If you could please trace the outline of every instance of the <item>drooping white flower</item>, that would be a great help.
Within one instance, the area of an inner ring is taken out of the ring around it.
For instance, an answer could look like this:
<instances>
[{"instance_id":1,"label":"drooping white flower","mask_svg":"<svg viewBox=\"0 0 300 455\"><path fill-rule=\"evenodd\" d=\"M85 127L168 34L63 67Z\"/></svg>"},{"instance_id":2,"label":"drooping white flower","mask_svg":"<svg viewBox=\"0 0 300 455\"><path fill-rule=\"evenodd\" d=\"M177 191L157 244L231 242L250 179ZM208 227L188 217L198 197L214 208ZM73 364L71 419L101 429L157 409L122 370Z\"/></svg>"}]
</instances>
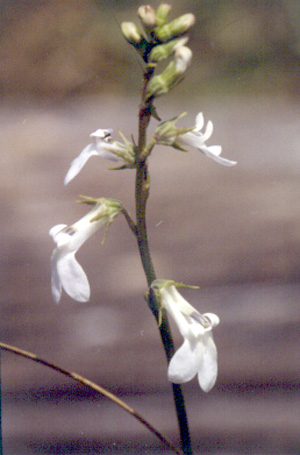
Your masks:
<instances>
[{"instance_id":1,"label":"drooping white flower","mask_svg":"<svg viewBox=\"0 0 300 455\"><path fill-rule=\"evenodd\" d=\"M92 133L91 134L92 142L83 149L77 158L73 160L64 180L64 184L67 185L80 171L90 157L94 155L99 156L108 160L117 162L120 157L124 161L125 167L132 167L134 162L133 152L131 144L128 142L125 144L112 140L111 134L113 133L113 129L110 128L106 129L99 129Z\"/></svg>"},{"instance_id":2,"label":"drooping white flower","mask_svg":"<svg viewBox=\"0 0 300 455\"><path fill-rule=\"evenodd\" d=\"M200 151L205 155L209 157L214 160L220 164L227 166L232 166L236 164L236 161L232 161L227 159L220 156L223 148L219 145L207 146L206 142L211 136L213 132L213 123L209 120L207 124L204 132L200 132L204 126L204 119L203 114L201 111L196 117L196 124L195 128L191 131L178 135L173 145L184 150L186 147L190 147L195 148Z\"/></svg>"},{"instance_id":3,"label":"drooping white flower","mask_svg":"<svg viewBox=\"0 0 300 455\"><path fill-rule=\"evenodd\" d=\"M120 202L110 199L103 198L98 200L93 209L77 222L70 226L63 224L56 225L50 229L49 233L52 237L56 245L51 258L51 286L53 298L57 304L59 302L63 288L68 295L75 300L82 302L90 300L90 286L86 275L83 269L76 259L75 256L78 250L90 236L96 232L102 225L109 225L122 209Z\"/></svg>"},{"instance_id":4,"label":"drooping white flower","mask_svg":"<svg viewBox=\"0 0 300 455\"><path fill-rule=\"evenodd\" d=\"M178 327L180 332L184 339L182 346L176 352L169 363L168 372L168 377L171 382L179 384L187 382L191 380L197 375L199 384L203 391L208 392L212 389L216 381L217 375L217 350L213 338L212 329L219 324L219 319L217 315L211 313L201 314L183 298L176 288L176 283L172 281L160 280L155 280L151 286L159 296L161 305L165 308L167 312L174 320Z\"/></svg>"}]
</instances>

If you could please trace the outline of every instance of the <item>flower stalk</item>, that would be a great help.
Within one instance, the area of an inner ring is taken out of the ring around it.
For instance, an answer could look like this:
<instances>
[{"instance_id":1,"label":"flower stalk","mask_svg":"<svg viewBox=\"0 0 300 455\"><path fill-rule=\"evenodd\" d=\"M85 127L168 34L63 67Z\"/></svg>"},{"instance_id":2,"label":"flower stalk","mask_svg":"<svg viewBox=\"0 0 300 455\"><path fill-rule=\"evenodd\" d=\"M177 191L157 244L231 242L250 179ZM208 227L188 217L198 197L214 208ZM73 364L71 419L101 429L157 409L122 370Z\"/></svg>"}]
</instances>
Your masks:
<instances>
[{"instance_id":1,"label":"flower stalk","mask_svg":"<svg viewBox=\"0 0 300 455\"><path fill-rule=\"evenodd\" d=\"M149 245L146 222L146 206L149 195L150 183L150 179L147 162L147 157L145 153L147 138L147 128L151 119L152 98L147 98L147 86L154 72L154 67L148 66L144 74L144 85L142 95L142 100L139 112L139 133L137 155L136 160L137 164L136 173L136 186L135 190L136 204L136 233L140 255L148 286L150 287L152 282L156 280L156 276L150 252ZM173 395L180 432L181 446L185 455L192 455L192 450L187 417L182 389L179 384L172 384ZM174 354L174 345L166 313L164 310L161 319L159 316L159 306L154 292L150 289L148 296L148 304L159 326L160 335L168 363Z\"/></svg>"}]
</instances>

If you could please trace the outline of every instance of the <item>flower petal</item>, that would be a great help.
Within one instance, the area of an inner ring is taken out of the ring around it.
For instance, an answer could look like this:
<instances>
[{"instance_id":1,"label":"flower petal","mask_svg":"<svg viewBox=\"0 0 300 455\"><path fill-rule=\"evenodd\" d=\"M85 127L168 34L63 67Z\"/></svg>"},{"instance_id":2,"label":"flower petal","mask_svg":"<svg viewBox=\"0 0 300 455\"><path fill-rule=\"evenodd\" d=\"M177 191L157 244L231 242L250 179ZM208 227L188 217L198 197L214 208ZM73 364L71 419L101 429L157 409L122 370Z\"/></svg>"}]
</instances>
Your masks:
<instances>
[{"instance_id":1,"label":"flower petal","mask_svg":"<svg viewBox=\"0 0 300 455\"><path fill-rule=\"evenodd\" d=\"M57 303L59 302L62 292L62 286L58 271L57 264L57 257L58 251L59 250L55 249L52 255L51 260L51 288L54 301Z\"/></svg>"},{"instance_id":2,"label":"flower petal","mask_svg":"<svg viewBox=\"0 0 300 455\"><path fill-rule=\"evenodd\" d=\"M65 224L59 224L54 226L49 230L49 234L53 239L55 242L55 238L57 234L65 228L68 226Z\"/></svg>"},{"instance_id":3,"label":"flower petal","mask_svg":"<svg viewBox=\"0 0 300 455\"><path fill-rule=\"evenodd\" d=\"M112 128L109 128L105 129L98 129L94 132L90 134L90 137L93 137L101 139L106 139L110 137L113 132L113 130Z\"/></svg>"},{"instance_id":4,"label":"flower petal","mask_svg":"<svg viewBox=\"0 0 300 455\"><path fill-rule=\"evenodd\" d=\"M72 162L69 170L66 175L64 180L64 184L67 185L80 171L90 157L94 155L98 155L98 153L94 145L95 144L90 144L84 148L77 158L75 158Z\"/></svg>"},{"instance_id":5,"label":"flower petal","mask_svg":"<svg viewBox=\"0 0 300 455\"><path fill-rule=\"evenodd\" d=\"M217 350L213 339L212 332L208 331L202 339L203 345L203 354L202 361L199 368L198 373L198 378L199 384L203 391L208 392L212 389L215 384L217 377L218 368L217 363Z\"/></svg>"},{"instance_id":6,"label":"flower petal","mask_svg":"<svg viewBox=\"0 0 300 455\"><path fill-rule=\"evenodd\" d=\"M190 147L194 147L196 149L200 149L200 147L204 146L204 142L202 138L202 135L197 135L192 132L189 132L178 136L176 140L176 146L178 146L184 149L188 146Z\"/></svg>"},{"instance_id":7,"label":"flower petal","mask_svg":"<svg viewBox=\"0 0 300 455\"><path fill-rule=\"evenodd\" d=\"M168 313L174 320L177 325L180 332L184 339L185 338L191 339L195 338L194 331L194 325L190 317L182 312L182 307L186 303L188 306L188 310L190 305L183 298L173 285L166 288L162 289L161 293L163 300L163 304ZM179 305L179 298L183 299Z\"/></svg>"},{"instance_id":8,"label":"flower petal","mask_svg":"<svg viewBox=\"0 0 300 455\"><path fill-rule=\"evenodd\" d=\"M220 321L220 319L216 314L212 313L204 313L202 316L208 319L211 324L211 328L213 328L219 325Z\"/></svg>"},{"instance_id":9,"label":"flower petal","mask_svg":"<svg viewBox=\"0 0 300 455\"><path fill-rule=\"evenodd\" d=\"M53 296L57 295L57 281L56 272L61 284L60 284L68 295L75 300L82 302L88 301L90 297L90 286L86 275L82 267L77 261L75 257L75 252L70 252L64 253L58 252L56 255L54 251L52 258L52 271L54 272L53 285L54 287L52 288Z\"/></svg>"},{"instance_id":10,"label":"flower petal","mask_svg":"<svg viewBox=\"0 0 300 455\"><path fill-rule=\"evenodd\" d=\"M203 142L207 141L211 136L213 132L213 123L210 121L208 121L205 131L202 135L202 138Z\"/></svg>"},{"instance_id":11,"label":"flower petal","mask_svg":"<svg viewBox=\"0 0 300 455\"><path fill-rule=\"evenodd\" d=\"M197 373L198 372L202 357L202 344L198 342L194 342L188 339L185 339L183 344L176 352L172 358L169 365L168 370L168 378L172 383L179 384L187 382L194 378Z\"/></svg>"},{"instance_id":12,"label":"flower petal","mask_svg":"<svg viewBox=\"0 0 300 455\"><path fill-rule=\"evenodd\" d=\"M210 146L208 147L204 145L200 147L199 148L199 149L203 154L217 162L225 166L234 166L238 162L229 160L218 155L220 155L222 151L222 150L221 146Z\"/></svg>"},{"instance_id":13,"label":"flower petal","mask_svg":"<svg viewBox=\"0 0 300 455\"><path fill-rule=\"evenodd\" d=\"M199 131L203 128L204 124L204 117L202 112L201 112L197 114L195 121L196 125L194 131Z\"/></svg>"}]
</instances>

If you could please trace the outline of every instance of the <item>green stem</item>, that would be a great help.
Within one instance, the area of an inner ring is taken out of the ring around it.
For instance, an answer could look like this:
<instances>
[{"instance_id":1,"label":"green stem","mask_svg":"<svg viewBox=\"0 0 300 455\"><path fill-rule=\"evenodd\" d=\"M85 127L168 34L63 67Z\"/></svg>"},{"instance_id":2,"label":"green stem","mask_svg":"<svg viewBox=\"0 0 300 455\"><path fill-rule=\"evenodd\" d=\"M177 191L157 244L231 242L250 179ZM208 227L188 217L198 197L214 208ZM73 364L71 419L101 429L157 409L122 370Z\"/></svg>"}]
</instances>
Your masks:
<instances>
[{"instance_id":1,"label":"green stem","mask_svg":"<svg viewBox=\"0 0 300 455\"><path fill-rule=\"evenodd\" d=\"M145 100L147 85L153 74L155 68L147 67L144 76L144 85L141 104L139 114L139 132L138 147L136 159L137 164L135 197L136 195L136 235L141 259L147 282L149 287L156 278L155 272L150 252L147 232L146 219L146 206L149 195L150 181L147 162L145 155L146 143L146 131L150 121L152 105L153 100ZM184 399L181 386L177 384L172 384L173 394L180 433L181 445L183 451L185 455L191 455L192 451L189 431ZM159 327L160 334L168 363L174 354L174 345L166 313L164 310L161 324ZM154 293L150 290L148 300L149 306L158 323L159 308Z\"/></svg>"},{"instance_id":2,"label":"green stem","mask_svg":"<svg viewBox=\"0 0 300 455\"><path fill-rule=\"evenodd\" d=\"M2 393L2 377L1 362L2 358L1 351L0 349L0 453L4 453L2 451L3 447L2 440L3 435L2 430Z\"/></svg>"}]
</instances>

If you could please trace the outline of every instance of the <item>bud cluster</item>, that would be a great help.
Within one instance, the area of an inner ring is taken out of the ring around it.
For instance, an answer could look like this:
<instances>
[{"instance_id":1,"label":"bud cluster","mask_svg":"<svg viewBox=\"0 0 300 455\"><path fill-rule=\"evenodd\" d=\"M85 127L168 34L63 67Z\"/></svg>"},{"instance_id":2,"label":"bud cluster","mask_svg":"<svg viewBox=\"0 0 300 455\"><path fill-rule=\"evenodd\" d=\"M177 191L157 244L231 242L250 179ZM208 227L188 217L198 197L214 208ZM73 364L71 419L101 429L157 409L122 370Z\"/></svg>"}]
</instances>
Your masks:
<instances>
[{"instance_id":1,"label":"bud cluster","mask_svg":"<svg viewBox=\"0 0 300 455\"><path fill-rule=\"evenodd\" d=\"M159 63L173 56L173 59L161 74L153 77L148 86L146 97L148 99L163 95L182 81L185 72L190 64L192 56L192 52L186 45L189 37L183 36L195 24L195 18L193 14L185 14L168 23L167 21L168 15L171 9L171 5L162 2L156 11L149 5L145 5L138 8L137 14L143 27L143 32L133 22L123 22L121 26L124 37L139 53L147 65L154 67Z\"/></svg>"}]
</instances>

